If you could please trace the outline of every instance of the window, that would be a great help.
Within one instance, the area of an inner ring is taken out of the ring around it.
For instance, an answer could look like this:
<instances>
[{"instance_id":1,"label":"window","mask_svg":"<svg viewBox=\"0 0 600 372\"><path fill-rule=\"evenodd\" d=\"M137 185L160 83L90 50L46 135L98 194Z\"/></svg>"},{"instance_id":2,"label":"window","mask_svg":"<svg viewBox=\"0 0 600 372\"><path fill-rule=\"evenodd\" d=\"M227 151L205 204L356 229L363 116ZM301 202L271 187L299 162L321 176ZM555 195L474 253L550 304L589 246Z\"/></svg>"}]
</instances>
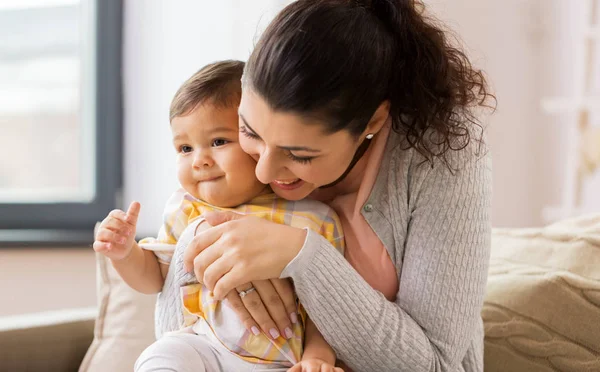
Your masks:
<instances>
[{"instance_id":1,"label":"window","mask_svg":"<svg viewBox=\"0 0 600 372\"><path fill-rule=\"evenodd\" d=\"M116 204L121 182L121 52L122 6L121 0L3 0L0 5L0 242L5 245L19 243L88 243L93 240L92 233L94 223L104 217Z\"/></svg>"}]
</instances>

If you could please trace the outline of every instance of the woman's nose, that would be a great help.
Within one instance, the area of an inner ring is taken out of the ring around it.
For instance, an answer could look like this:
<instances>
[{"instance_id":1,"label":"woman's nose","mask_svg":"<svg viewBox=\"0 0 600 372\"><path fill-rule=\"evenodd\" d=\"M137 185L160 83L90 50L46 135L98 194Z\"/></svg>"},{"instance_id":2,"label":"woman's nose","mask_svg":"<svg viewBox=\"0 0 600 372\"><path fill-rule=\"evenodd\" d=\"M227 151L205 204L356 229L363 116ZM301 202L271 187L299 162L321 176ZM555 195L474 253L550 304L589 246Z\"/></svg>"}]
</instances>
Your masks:
<instances>
[{"instance_id":1,"label":"woman's nose","mask_svg":"<svg viewBox=\"0 0 600 372\"><path fill-rule=\"evenodd\" d=\"M267 184L273 181L278 170L279 166L278 162L275 156L269 150L263 150L257 159L257 163L255 173L258 180L262 183Z\"/></svg>"}]
</instances>

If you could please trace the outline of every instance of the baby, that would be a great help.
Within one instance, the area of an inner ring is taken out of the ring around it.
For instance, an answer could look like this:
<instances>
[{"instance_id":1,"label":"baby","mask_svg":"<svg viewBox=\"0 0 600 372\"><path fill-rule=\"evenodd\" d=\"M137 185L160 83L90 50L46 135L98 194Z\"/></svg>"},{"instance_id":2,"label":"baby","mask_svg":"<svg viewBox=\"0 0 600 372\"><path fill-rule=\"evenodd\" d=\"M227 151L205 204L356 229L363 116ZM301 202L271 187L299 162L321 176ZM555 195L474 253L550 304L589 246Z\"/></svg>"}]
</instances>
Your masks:
<instances>
[{"instance_id":1,"label":"baby","mask_svg":"<svg viewBox=\"0 0 600 372\"><path fill-rule=\"evenodd\" d=\"M321 234L342 252L344 247L341 225L335 213L326 205L312 200L288 201L277 197L268 186L260 183L255 176L255 161L243 151L238 142L238 110L241 94L241 79L245 63L237 61L222 61L204 67L184 83L173 98L170 115L173 142L177 155L178 178L181 188L172 195L165 208L162 226L156 239L145 239L138 244L134 239L140 204L133 202L126 213L115 209L104 219L98 228L94 249L108 257L123 279L135 290L145 293L159 293L162 289L172 256L172 250L150 250L143 247L175 245L187 226L210 211L229 211L256 216L300 228L310 228ZM201 284L190 284L181 288L181 299L185 313L181 331L165 335L144 351L136 363L135 371L173 370L178 371L287 371L334 371L335 354L299 304L297 310L300 316L281 336L276 330L262 332L255 327L247 330L232 309L213 299L208 289ZM252 292L251 288L239 294L243 296Z\"/></svg>"}]
</instances>

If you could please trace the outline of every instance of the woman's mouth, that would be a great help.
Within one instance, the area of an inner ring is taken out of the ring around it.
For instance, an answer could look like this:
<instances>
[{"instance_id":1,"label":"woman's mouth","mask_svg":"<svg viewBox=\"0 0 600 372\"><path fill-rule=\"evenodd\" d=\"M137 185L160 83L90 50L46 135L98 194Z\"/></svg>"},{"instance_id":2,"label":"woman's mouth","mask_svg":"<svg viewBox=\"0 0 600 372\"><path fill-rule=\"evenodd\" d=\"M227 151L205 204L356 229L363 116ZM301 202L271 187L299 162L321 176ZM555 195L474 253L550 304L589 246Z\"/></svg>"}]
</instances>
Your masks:
<instances>
[{"instance_id":1,"label":"woman's mouth","mask_svg":"<svg viewBox=\"0 0 600 372\"><path fill-rule=\"evenodd\" d=\"M271 181L271 186L279 188L285 190L292 190L296 189L300 187L305 183L303 180L299 179L295 179L293 180L276 180L272 182Z\"/></svg>"}]
</instances>

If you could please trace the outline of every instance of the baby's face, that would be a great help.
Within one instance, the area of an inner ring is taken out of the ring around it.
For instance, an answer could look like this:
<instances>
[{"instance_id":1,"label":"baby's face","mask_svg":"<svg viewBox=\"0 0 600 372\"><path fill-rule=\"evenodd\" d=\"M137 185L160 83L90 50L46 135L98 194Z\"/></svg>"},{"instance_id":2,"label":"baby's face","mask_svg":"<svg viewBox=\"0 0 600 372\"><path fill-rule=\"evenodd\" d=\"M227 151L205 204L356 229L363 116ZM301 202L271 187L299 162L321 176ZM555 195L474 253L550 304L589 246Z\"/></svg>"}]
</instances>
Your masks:
<instances>
[{"instance_id":1,"label":"baby's face","mask_svg":"<svg viewBox=\"0 0 600 372\"><path fill-rule=\"evenodd\" d=\"M256 162L242 150L239 144L239 136L237 107L223 108L216 107L208 102L200 105L187 115L173 118L171 124L174 146L177 152L177 158L178 178L181 185L191 195L208 203L220 207L232 207L240 205L265 192L268 186L261 183L256 179L255 172Z\"/></svg>"}]
</instances>

